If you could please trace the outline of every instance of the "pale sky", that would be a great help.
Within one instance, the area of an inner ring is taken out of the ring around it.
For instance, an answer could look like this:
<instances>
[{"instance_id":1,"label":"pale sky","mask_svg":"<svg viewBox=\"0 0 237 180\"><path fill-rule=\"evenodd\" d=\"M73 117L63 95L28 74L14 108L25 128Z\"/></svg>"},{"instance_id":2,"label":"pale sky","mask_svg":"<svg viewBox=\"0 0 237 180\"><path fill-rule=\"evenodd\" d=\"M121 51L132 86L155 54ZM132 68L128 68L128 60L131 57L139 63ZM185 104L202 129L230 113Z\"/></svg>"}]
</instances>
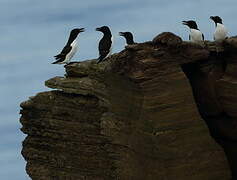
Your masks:
<instances>
[{"instance_id":1,"label":"pale sky","mask_svg":"<svg viewBox=\"0 0 237 180\"><path fill-rule=\"evenodd\" d=\"M73 61L82 61L88 59L96 58L98 54L97 48L98 42L101 37L101 33L94 31L96 27L107 25L111 28L115 39L114 52L118 52L122 50L124 46L124 39L118 36L119 31L132 31L136 42L142 42L150 40L158 34L165 31L169 31L181 36L184 40L188 40L188 28L180 23L184 20L196 20L200 30L204 33L206 39L212 39L212 34L214 30L214 23L208 18L212 15L217 15L221 16L231 35L237 35L236 9L237 5L237 0L192 0L176 0L172 1L162 0L121 0L117 1L105 0L96 1L92 0L81 1L75 0L66 1L64 0L43 0L39 1L33 0L1 0L0 5L0 83L1 85L0 92L0 177L4 180L28 180L27 176L25 172L25 162L20 154L21 150L21 143L24 138L24 136L19 129L21 126L19 122L19 104L30 96L34 96L36 93L49 90L44 85L44 81L55 76L64 76L64 66L56 65L50 65L53 60L53 56L60 52L62 48L65 44L69 33L72 28L81 27L86 28L86 32L80 34L78 39L79 43L79 52L74 56Z\"/></svg>"}]
</instances>

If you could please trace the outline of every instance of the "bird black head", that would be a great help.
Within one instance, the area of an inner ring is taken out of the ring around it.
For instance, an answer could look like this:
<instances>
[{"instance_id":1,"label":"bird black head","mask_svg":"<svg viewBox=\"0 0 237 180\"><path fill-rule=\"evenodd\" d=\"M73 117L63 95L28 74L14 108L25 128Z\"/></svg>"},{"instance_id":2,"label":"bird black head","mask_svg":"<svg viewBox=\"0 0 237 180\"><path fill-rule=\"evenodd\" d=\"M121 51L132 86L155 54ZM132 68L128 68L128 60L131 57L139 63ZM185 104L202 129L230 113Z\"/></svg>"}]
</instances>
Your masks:
<instances>
[{"instance_id":1,"label":"bird black head","mask_svg":"<svg viewBox=\"0 0 237 180\"><path fill-rule=\"evenodd\" d=\"M69 38L67 44L71 44L77 37L80 32L84 32L86 30L83 28L76 28L72 30L71 30Z\"/></svg>"},{"instance_id":2,"label":"bird black head","mask_svg":"<svg viewBox=\"0 0 237 180\"><path fill-rule=\"evenodd\" d=\"M96 28L96 31L99 31L105 33L111 33L111 32L108 26L104 26Z\"/></svg>"},{"instance_id":3,"label":"bird black head","mask_svg":"<svg viewBox=\"0 0 237 180\"><path fill-rule=\"evenodd\" d=\"M218 23L221 24L222 24L222 19L218 16L210 16L210 19L214 21L216 25Z\"/></svg>"},{"instance_id":4,"label":"bird black head","mask_svg":"<svg viewBox=\"0 0 237 180\"><path fill-rule=\"evenodd\" d=\"M182 21L183 25L187 25L189 28L194 29L198 29L196 22L192 20L188 20L190 21Z\"/></svg>"},{"instance_id":5,"label":"bird black head","mask_svg":"<svg viewBox=\"0 0 237 180\"><path fill-rule=\"evenodd\" d=\"M85 28L76 28L72 30L71 29L71 34L73 34L77 35L81 32L84 32L85 30Z\"/></svg>"},{"instance_id":6,"label":"bird black head","mask_svg":"<svg viewBox=\"0 0 237 180\"><path fill-rule=\"evenodd\" d=\"M119 35L125 37L127 45L128 44L129 45L130 44L134 44L133 37L132 33L130 32L119 32Z\"/></svg>"},{"instance_id":7,"label":"bird black head","mask_svg":"<svg viewBox=\"0 0 237 180\"><path fill-rule=\"evenodd\" d=\"M78 35L80 32L84 32L86 30L83 28L76 28L72 30L71 29L70 37L73 39L75 39Z\"/></svg>"}]
</instances>

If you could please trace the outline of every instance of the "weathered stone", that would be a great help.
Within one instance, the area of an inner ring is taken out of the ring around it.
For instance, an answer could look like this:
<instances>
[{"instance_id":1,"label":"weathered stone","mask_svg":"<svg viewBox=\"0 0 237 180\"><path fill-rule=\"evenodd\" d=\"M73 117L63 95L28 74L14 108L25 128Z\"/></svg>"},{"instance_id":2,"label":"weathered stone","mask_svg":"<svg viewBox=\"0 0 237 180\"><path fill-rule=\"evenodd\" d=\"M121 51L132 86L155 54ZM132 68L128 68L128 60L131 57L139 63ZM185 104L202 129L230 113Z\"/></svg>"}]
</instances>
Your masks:
<instances>
[{"instance_id":1,"label":"weathered stone","mask_svg":"<svg viewBox=\"0 0 237 180\"><path fill-rule=\"evenodd\" d=\"M49 87L58 90L41 93L21 104L21 115L22 131L28 135L24 141L22 153L27 162L27 172L33 180L106 180L116 179L127 180L131 179L138 180L188 180L229 180L231 177L226 157L231 168L233 179L236 179L237 159L237 145L235 141L237 137L236 119L237 113L237 84L235 68L235 60L237 56L233 50L236 46L237 42L235 38L230 38L220 45L210 42L205 42L204 46L182 41L179 37L170 33L163 33L150 42L127 46L125 50L110 57L106 62L97 64L95 60L69 64L66 68L66 77L54 77L44 83Z\"/></svg>"},{"instance_id":2,"label":"weathered stone","mask_svg":"<svg viewBox=\"0 0 237 180\"><path fill-rule=\"evenodd\" d=\"M161 45L159 44L165 45L169 47L176 47L180 45L181 45L182 41L182 39L178 36L177 36L174 34L170 32L164 32L160 34L154 38L152 42L157 45Z\"/></svg>"}]
</instances>

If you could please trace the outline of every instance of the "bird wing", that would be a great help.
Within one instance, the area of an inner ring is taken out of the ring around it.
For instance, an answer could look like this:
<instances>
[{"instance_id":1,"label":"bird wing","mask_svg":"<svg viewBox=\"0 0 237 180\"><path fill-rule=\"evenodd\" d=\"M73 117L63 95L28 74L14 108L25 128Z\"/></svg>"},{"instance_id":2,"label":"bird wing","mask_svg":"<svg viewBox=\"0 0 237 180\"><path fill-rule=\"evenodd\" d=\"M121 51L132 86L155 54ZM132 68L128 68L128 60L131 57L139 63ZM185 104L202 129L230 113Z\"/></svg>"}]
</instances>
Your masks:
<instances>
[{"instance_id":1,"label":"bird wing","mask_svg":"<svg viewBox=\"0 0 237 180\"><path fill-rule=\"evenodd\" d=\"M99 62L103 60L110 52L111 47L112 43L111 39L108 39L102 38L100 42L99 43L99 53L100 57L98 58Z\"/></svg>"},{"instance_id":2,"label":"bird wing","mask_svg":"<svg viewBox=\"0 0 237 180\"><path fill-rule=\"evenodd\" d=\"M202 34L202 38L204 42L204 34Z\"/></svg>"},{"instance_id":3,"label":"bird wing","mask_svg":"<svg viewBox=\"0 0 237 180\"><path fill-rule=\"evenodd\" d=\"M191 36L189 34L189 40L191 40Z\"/></svg>"},{"instance_id":4,"label":"bird wing","mask_svg":"<svg viewBox=\"0 0 237 180\"><path fill-rule=\"evenodd\" d=\"M54 56L56 60L56 61L51 64L56 64L64 61L66 57L66 56L72 49L72 47L70 46L65 46L61 52L61 53L55 56Z\"/></svg>"},{"instance_id":5,"label":"bird wing","mask_svg":"<svg viewBox=\"0 0 237 180\"><path fill-rule=\"evenodd\" d=\"M55 59L58 59L64 57L71 51L72 47L70 46L65 46L60 53L61 54L59 54L53 57L55 57Z\"/></svg>"}]
</instances>

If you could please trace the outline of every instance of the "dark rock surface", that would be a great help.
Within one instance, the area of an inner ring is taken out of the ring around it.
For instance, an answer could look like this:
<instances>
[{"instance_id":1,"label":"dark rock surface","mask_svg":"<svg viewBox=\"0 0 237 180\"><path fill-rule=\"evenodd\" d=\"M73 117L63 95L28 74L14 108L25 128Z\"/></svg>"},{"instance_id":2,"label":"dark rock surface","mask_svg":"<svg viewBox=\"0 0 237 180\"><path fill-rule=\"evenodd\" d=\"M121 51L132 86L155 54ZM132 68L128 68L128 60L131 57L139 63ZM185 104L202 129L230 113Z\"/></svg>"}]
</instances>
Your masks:
<instances>
[{"instance_id":1,"label":"dark rock surface","mask_svg":"<svg viewBox=\"0 0 237 180\"><path fill-rule=\"evenodd\" d=\"M65 67L66 73L65 77L56 77L46 81L45 85L56 90L40 93L21 104L21 115L22 131L29 136L24 140L22 153L27 162L27 172L33 180L147 180L231 180L231 171L234 180L236 178L237 162L237 70L237 37L230 38L222 44L216 44L212 42L206 42L202 45L185 42L172 33L162 33L149 42L127 46L123 51L108 58L106 62L97 65L95 60L73 63Z\"/></svg>"}]
</instances>

